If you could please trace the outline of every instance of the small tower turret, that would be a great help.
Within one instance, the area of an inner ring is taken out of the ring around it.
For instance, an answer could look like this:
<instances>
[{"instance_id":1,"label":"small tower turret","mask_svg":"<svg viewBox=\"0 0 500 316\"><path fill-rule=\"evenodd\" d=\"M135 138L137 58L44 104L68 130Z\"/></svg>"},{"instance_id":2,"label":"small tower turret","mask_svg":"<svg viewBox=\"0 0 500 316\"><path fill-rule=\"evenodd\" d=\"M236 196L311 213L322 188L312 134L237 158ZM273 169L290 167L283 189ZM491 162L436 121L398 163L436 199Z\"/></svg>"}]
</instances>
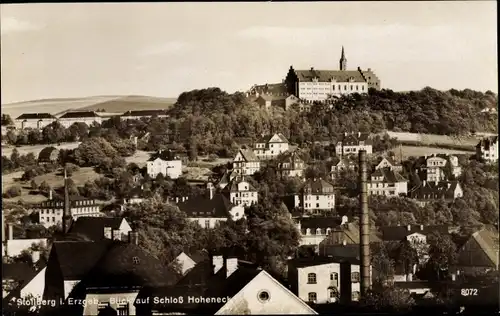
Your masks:
<instances>
[{"instance_id":1,"label":"small tower turret","mask_svg":"<svg viewBox=\"0 0 500 316\"><path fill-rule=\"evenodd\" d=\"M344 48L342 45L341 57L339 62L340 66L340 70L342 71L346 71L347 69L347 60L345 56L344 49Z\"/></svg>"}]
</instances>

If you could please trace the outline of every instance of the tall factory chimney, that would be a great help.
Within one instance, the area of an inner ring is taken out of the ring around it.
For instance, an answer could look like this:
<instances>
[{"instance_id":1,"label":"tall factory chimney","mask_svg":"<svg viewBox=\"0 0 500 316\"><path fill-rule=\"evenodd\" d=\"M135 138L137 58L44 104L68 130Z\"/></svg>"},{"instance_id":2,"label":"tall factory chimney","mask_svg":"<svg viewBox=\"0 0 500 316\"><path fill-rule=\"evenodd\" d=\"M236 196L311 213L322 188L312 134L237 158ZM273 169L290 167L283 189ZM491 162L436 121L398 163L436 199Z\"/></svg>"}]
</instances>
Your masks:
<instances>
[{"instance_id":1,"label":"tall factory chimney","mask_svg":"<svg viewBox=\"0 0 500 316\"><path fill-rule=\"evenodd\" d=\"M71 208L69 194L69 179L68 179L66 167L64 167L64 202L63 217L62 221L63 229L63 233L66 234L68 233L71 223Z\"/></svg>"},{"instance_id":2,"label":"tall factory chimney","mask_svg":"<svg viewBox=\"0 0 500 316\"><path fill-rule=\"evenodd\" d=\"M360 272L361 279L360 288L361 296L364 297L369 289L371 284L370 265L370 223L368 205L367 178L367 161L366 157L367 153L364 149L359 152L359 185L360 189L359 193L360 215L360 251L361 259Z\"/></svg>"}]
</instances>

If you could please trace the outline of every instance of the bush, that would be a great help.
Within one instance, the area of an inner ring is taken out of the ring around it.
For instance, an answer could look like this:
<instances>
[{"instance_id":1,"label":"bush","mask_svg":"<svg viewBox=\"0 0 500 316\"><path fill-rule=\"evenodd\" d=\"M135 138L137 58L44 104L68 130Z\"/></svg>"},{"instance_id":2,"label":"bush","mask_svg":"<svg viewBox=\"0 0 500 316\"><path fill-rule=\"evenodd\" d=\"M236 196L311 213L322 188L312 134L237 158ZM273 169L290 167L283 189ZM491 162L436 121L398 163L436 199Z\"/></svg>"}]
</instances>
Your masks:
<instances>
[{"instance_id":1,"label":"bush","mask_svg":"<svg viewBox=\"0 0 500 316\"><path fill-rule=\"evenodd\" d=\"M9 187L3 195L3 197L7 198L11 198L19 196L22 194L22 190L20 186L11 186L13 187Z\"/></svg>"}]
</instances>

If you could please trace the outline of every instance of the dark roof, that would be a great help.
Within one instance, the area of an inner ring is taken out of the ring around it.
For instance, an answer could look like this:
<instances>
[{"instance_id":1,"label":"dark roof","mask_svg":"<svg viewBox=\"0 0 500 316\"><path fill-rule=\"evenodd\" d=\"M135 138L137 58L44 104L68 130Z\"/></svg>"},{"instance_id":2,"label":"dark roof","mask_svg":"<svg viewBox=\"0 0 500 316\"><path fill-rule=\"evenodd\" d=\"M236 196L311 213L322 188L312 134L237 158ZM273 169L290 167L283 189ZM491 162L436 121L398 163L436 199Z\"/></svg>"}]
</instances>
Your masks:
<instances>
[{"instance_id":1,"label":"dark roof","mask_svg":"<svg viewBox=\"0 0 500 316\"><path fill-rule=\"evenodd\" d=\"M371 178L374 177L383 177L382 182L385 183L407 182L408 180L406 179L401 175L397 172L388 168L380 168L371 174ZM372 183L375 180L371 179Z\"/></svg>"},{"instance_id":2,"label":"dark roof","mask_svg":"<svg viewBox=\"0 0 500 316\"><path fill-rule=\"evenodd\" d=\"M293 150L295 151L288 151L282 154L280 158L279 159L280 164L285 162L286 163L291 163L304 162L298 150Z\"/></svg>"},{"instance_id":3,"label":"dark roof","mask_svg":"<svg viewBox=\"0 0 500 316\"><path fill-rule=\"evenodd\" d=\"M421 200L426 200L439 199L443 198L449 200L454 198L454 192L458 185L460 184L456 181L442 181L437 183L433 182L428 182L422 183L417 187L411 191L410 196L413 198Z\"/></svg>"},{"instance_id":4,"label":"dark roof","mask_svg":"<svg viewBox=\"0 0 500 316\"><path fill-rule=\"evenodd\" d=\"M177 205L181 211L185 212L188 217L198 217L207 218L211 217L216 218L226 218L230 215L229 212L231 205L230 201L222 194L214 194L212 199L202 196L196 196L189 199L183 202L178 202Z\"/></svg>"},{"instance_id":5,"label":"dark roof","mask_svg":"<svg viewBox=\"0 0 500 316\"><path fill-rule=\"evenodd\" d=\"M99 242L81 241L55 241L52 246L49 261L49 269L53 258L58 263L63 277L66 280L80 280L94 267L97 262L110 247L111 241L104 240Z\"/></svg>"},{"instance_id":6,"label":"dark roof","mask_svg":"<svg viewBox=\"0 0 500 316\"><path fill-rule=\"evenodd\" d=\"M180 159L176 154L175 152L168 150L162 150L151 155L150 159L147 161L153 161L159 158L162 160L167 161L178 160Z\"/></svg>"},{"instance_id":7,"label":"dark roof","mask_svg":"<svg viewBox=\"0 0 500 316\"><path fill-rule=\"evenodd\" d=\"M56 148L52 146L50 147L46 147L40 151L38 158L39 161L42 162L50 162L51 160L51 156L53 153L54 152L58 152L60 151Z\"/></svg>"},{"instance_id":8,"label":"dark roof","mask_svg":"<svg viewBox=\"0 0 500 316\"><path fill-rule=\"evenodd\" d=\"M282 83L277 83L273 84L255 85L251 88L251 92L254 93L264 94L275 95L286 95L288 94L286 84Z\"/></svg>"},{"instance_id":9,"label":"dark roof","mask_svg":"<svg viewBox=\"0 0 500 316\"><path fill-rule=\"evenodd\" d=\"M64 198L63 197L55 194L52 200L47 200L39 203L39 208L50 209L61 209L64 207L63 203L59 205L55 204L59 202L64 202ZM96 200L91 198L87 198L80 196L75 195L71 195L70 198L70 202L72 207L75 207L77 201L90 201L92 206L93 205L97 205Z\"/></svg>"},{"instance_id":10,"label":"dark roof","mask_svg":"<svg viewBox=\"0 0 500 316\"><path fill-rule=\"evenodd\" d=\"M479 147L483 147L486 149L484 150L489 150L490 146L492 146L496 143L498 143L498 136L490 136L492 137L487 137L480 140L476 147L481 148Z\"/></svg>"},{"instance_id":11,"label":"dark roof","mask_svg":"<svg viewBox=\"0 0 500 316\"><path fill-rule=\"evenodd\" d=\"M185 254L188 255L195 263L199 263L209 259L209 255L207 251L204 249L202 250L200 250L192 252Z\"/></svg>"},{"instance_id":12,"label":"dark roof","mask_svg":"<svg viewBox=\"0 0 500 316\"><path fill-rule=\"evenodd\" d=\"M329 244L325 245L320 245L320 254L324 256L331 256L335 258L354 258L359 260L360 256L360 248L359 244L349 244L345 245L333 244Z\"/></svg>"},{"instance_id":13,"label":"dark roof","mask_svg":"<svg viewBox=\"0 0 500 316\"><path fill-rule=\"evenodd\" d=\"M311 233L314 233L313 229L322 228L324 229L329 228L333 229L340 225L342 222L342 218L340 217L305 217L298 219L300 222L302 230L303 229L311 228Z\"/></svg>"},{"instance_id":14,"label":"dark roof","mask_svg":"<svg viewBox=\"0 0 500 316\"><path fill-rule=\"evenodd\" d=\"M306 183L303 188L303 192L305 193L312 194L328 194L333 193L334 188L333 185L326 181L322 179L309 179Z\"/></svg>"},{"instance_id":15,"label":"dark roof","mask_svg":"<svg viewBox=\"0 0 500 316\"><path fill-rule=\"evenodd\" d=\"M379 165L383 160L387 160L391 165L392 166L400 166L400 163L394 160L393 158L389 157L379 157L377 160L377 165Z\"/></svg>"},{"instance_id":16,"label":"dark roof","mask_svg":"<svg viewBox=\"0 0 500 316\"><path fill-rule=\"evenodd\" d=\"M393 226L381 227L382 235L382 239L385 241L399 241L414 233L419 233L425 235L430 234L434 232L438 232L442 234L449 234L449 227L446 225L433 225L429 226L419 225L408 225L406 226Z\"/></svg>"},{"instance_id":17,"label":"dark roof","mask_svg":"<svg viewBox=\"0 0 500 316\"><path fill-rule=\"evenodd\" d=\"M49 113L25 113L16 118L18 119L16 120L27 119L56 119L54 116Z\"/></svg>"},{"instance_id":18,"label":"dark roof","mask_svg":"<svg viewBox=\"0 0 500 316\"><path fill-rule=\"evenodd\" d=\"M91 241L97 241L105 239L104 236L104 227L110 227L114 230L119 228L124 218L108 217L79 217L72 225L69 233L81 235L88 237Z\"/></svg>"},{"instance_id":19,"label":"dark roof","mask_svg":"<svg viewBox=\"0 0 500 316\"><path fill-rule=\"evenodd\" d=\"M240 149L239 151L241 154L243 158L246 162L254 162L259 161L259 160L253 151L248 149Z\"/></svg>"},{"instance_id":20,"label":"dark roof","mask_svg":"<svg viewBox=\"0 0 500 316\"><path fill-rule=\"evenodd\" d=\"M371 144L371 140L369 137L370 133L350 133L348 134L343 136L342 143L343 146L355 146L360 145L360 142L364 142L366 145Z\"/></svg>"},{"instance_id":21,"label":"dark roof","mask_svg":"<svg viewBox=\"0 0 500 316\"><path fill-rule=\"evenodd\" d=\"M22 263L2 263L2 279L5 280L9 279L17 281L24 282L31 280L35 276L37 272L30 265L26 263Z\"/></svg>"},{"instance_id":22,"label":"dark roof","mask_svg":"<svg viewBox=\"0 0 500 316\"><path fill-rule=\"evenodd\" d=\"M63 118L76 118L95 117L100 117L96 112L92 111L77 111L73 112L68 112L61 116L60 119Z\"/></svg>"},{"instance_id":23,"label":"dark roof","mask_svg":"<svg viewBox=\"0 0 500 316\"><path fill-rule=\"evenodd\" d=\"M82 281L86 287L107 287L128 287L159 286L173 284L181 277L173 269L169 268L156 258L138 246L130 243L114 241L107 250L95 264Z\"/></svg>"},{"instance_id":24,"label":"dark roof","mask_svg":"<svg viewBox=\"0 0 500 316\"><path fill-rule=\"evenodd\" d=\"M122 116L139 116L137 117L146 116L153 116L157 115L158 116L163 115L167 115L167 114L166 110L158 109L156 110L133 110L125 112Z\"/></svg>"},{"instance_id":25,"label":"dark roof","mask_svg":"<svg viewBox=\"0 0 500 316\"><path fill-rule=\"evenodd\" d=\"M357 70L347 71L349 70L317 70L313 68L307 70L294 70L300 82L312 82L314 78L317 78L319 82L328 82L333 79L337 82L341 83L347 82L352 78L354 82L366 82L366 81L362 74Z\"/></svg>"},{"instance_id":26,"label":"dark roof","mask_svg":"<svg viewBox=\"0 0 500 316\"><path fill-rule=\"evenodd\" d=\"M300 268L332 263L349 263L355 265L360 265L360 260L355 257L345 257L323 256L313 256L315 257L300 258L296 258L289 261L289 264L296 268Z\"/></svg>"},{"instance_id":27,"label":"dark roof","mask_svg":"<svg viewBox=\"0 0 500 316\"><path fill-rule=\"evenodd\" d=\"M257 191L252 185L249 181L249 178L246 176L242 176L238 175L233 178L227 185L223 190L225 192L239 192L238 188L238 184L242 182L248 182L249 184L248 190L245 191L253 192L257 192Z\"/></svg>"}]
</instances>

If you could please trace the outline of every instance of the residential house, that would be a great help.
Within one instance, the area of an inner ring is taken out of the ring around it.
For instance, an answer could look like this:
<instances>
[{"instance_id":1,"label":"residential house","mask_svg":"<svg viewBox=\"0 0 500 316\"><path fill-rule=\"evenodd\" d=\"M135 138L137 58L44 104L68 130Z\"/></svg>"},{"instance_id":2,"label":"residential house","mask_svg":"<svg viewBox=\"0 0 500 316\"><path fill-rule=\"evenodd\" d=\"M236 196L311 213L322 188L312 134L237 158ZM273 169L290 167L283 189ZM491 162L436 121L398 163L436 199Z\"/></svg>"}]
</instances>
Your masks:
<instances>
[{"instance_id":1,"label":"residential house","mask_svg":"<svg viewBox=\"0 0 500 316\"><path fill-rule=\"evenodd\" d=\"M166 177L173 179L179 178L182 174L182 161L179 156L178 156L171 151L164 151L160 150L160 151L152 155L147 162L147 173L150 178L156 178L160 174Z\"/></svg>"},{"instance_id":2,"label":"residential house","mask_svg":"<svg viewBox=\"0 0 500 316\"><path fill-rule=\"evenodd\" d=\"M498 161L498 136L490 136L492 137L487 137L480 140L476 147L476 155L478 159L483 160L490 163L494 163Z\"/></svg>"},{"instance_id":3,"label":"residential house","mask_svg":"<svg viewBox=\"0 0 500 316\"><path fill-rule=\"evenodd\" d=\"M305 184L299 193L300 194L295 195L295 206L304 210L304 212L311 214L321 214L327 211L333 211L335 207L335 196L334 189L333 185L322 179L311 179L307 180Z\"/></svg>"},{"instance_id":4,"label":"residential house","mask_svg":"<svg viewBox=\"0 0 500 316\"><path fill-rule=\"evenodd\" d=\"M79 217L72 225L69 230L69 234L78 235L88 240L95 241L99 241L107 239L116 240L127 240L129 233L133 230L125 218L115 217Z\"/></svg>"},{"instance_id":5,"label":"residential house","mask_svg":"<svg viewBox=\"0 0 500 316\"><path fill-rule=\"evenodd\" d=\"M41 164L49 163L54 163L58 161L59 155L59 150L52 146L50 147L46 147L40 151L38 158L38 163Z\"/></svg>"},{"instance_id":6,"label":"residential house","mask_svg":"<svg viewBox=\"0 0 500 316\"><path fill-rule=\"evenodd\" d=\"M177 198L176 203L181 211L185 212L189 220L196 222L203 228L214 228L218 222L226 221L229 219L236 221L244 217L245 215L243 204L237 205L233 204L226 196L220 193L215 193L213 186L209 191L207 196L197 196L190 198L185 197L180 199Z\"/></svg>"},{"instance_id":7,"label":"residential house","mask_svg":"<svg viewBox=\"0 0 500 316\"><path fill-rule=\"evenodd\" d=\"M236 174L243 175L252 175L260 170L260 161L258 157L254 153L252 150L240 149L236 155L233 161L233 170Z\"/></svg>"},{"instance_id":8,"label":"residential house","mask_svg":"<svg viewBox=\"0 0 500 316\"><path fill-rule=\"evenodd\" d=\"M29 128L34 129L42 129L57 120L55 116L54 116L49 113L24 113L15 119L14 123L17 129L25 129Z\"/></svg>"},{"instance_id":9,"label":"residential house","mask_svg":"<svg viewBox=\"0 0 500 316\"><path fill-rule=\"evenodd\" d=\"M484 228L473 233L463 245L461 245L458 251L458 260L456 269L465 274L475 274L477 273L498 270L499 260L499 239L498 230L495 228Z\"/></svg>"},{"instance_id":10,"label":"residential house","mask_svg":"<svg viewBox=\"0 0 500 316\"><path fill-rule=\"evenodd\" d=\"M394 171L400 173L403 171L403 166L390 157L383 157L379 158L378 163L375 167L375 170L388 168L389 170Z\"/></svg>"},{"instance_id":11,"label":"residential house","mask_svg":"<svg viewBox=\"0 0 500 316\"><path fill-rule=\"evenodd\" d=\"M39 212L39 223L47 228L62 223L62 220L64 208L64 199L55 198L57 199L50 199L39 204L35 209L35 210ZM70 196L70 210L73 220L75 220L79 217L83 216L88 217L99 217L105 215L100 212L100 206L95 199L90 199L79 196Z\"/></svg>"},{"instance_id":12,"label":"residential house","mask_svg":"<svg viewBox=\"0 0 500 316\"><path fill-rule=\"evenodd\" d=\"M356 133L344 133L342 140L337 142L335 148L337 156L341 156L346 155L346 156L353 155L357 155L359 151L364 150L369 154L372 154L373 150L372 142L369 138L369 133L363 133L360 132Z\"/></svg>"},{"instance_id":13,"label":"residential house","mask_svg":"<svg viewBox=\"0 0 500 316\"><path fill-rule=\"evenodd\" d=\"M122 120L138 120L144 118L150 118L154 117L163 118L168 117L166 110L157 109L155 110L131 110L124 113L120 118Z\"/></svg>"},{"instance_id":14,"label":"residential house","mask_svg":"<svg viewBox=\"0 0 500 316\"><path fill-rule=\"evenodd\" d=\"M296 218L297 228L300 231L301 235L300 245L318 245L334 231L341 225L347 223L348 219L345 215L344 217L306 217Z\"/></svg>"},{"instance_id":15,"label":"residential house","mask_svg":"<svg viewBox=\"0 0 500 316\"><path fill-rule=\"evenodd\" d=\"M256 100L257 104L262 108L268 109L272 107L279 107L285 110L287 110L295 104L300 104L300 100L296 96L292 95L278 95L278 96L262 94Z\"/></svg>"},{"instance_id":16,"label":"residential house","mask_svg":"<svg viewBox=\"0 0 500 316\"><path fill-rule=\"evenodd\" d=\"M70 111L72 112L67 112L58 118L59 123L66 128L68 128L75 123L84 123L90 126L96 124L102 124L102 117L94 111Z\"/></svg>"},{"instance_id":17,"label":"residential house","mask_svg":"<svg viewBox=\"0 0 500 316\"><path fill-rule=\"evenodd\" d=\"M222 189L224 189L237 175L238 177L238 173L232 170L226 170L222 176L218 182L217 180L217 188Z\"/></svg>"},{"instance_id":18,"label":"residential house","mask_svg":"<svg viewBox=\"0 0 500 316\"><path fill-rule=\"evenodd\" d=\"M123 201L124 205L131 205L143 203L146 198L146 193L144 190L144 185L142 185L136 187L132 189L128 196L129 197L124 198Z\"/></svg>"},{"instance_id":19,"label":"residential house","mask_svg":"<svg viewBox=\"0 0 500 316\"><path fill-rule=\"evenodd\" d=\"M438 182L452 179L452 177L457 178L461 175L462 169L459 164L457 156L446 154L432 154L434 155L421 157L416 161L415 168L420 178L425 180L428 182Z\"/></svg>"},{"instance_id":20,"label":"residential house","mask_svg":"<svg viewBox=\"0 0 500 316\"><path fill-rule=\"evenodd\" d=\"M459 198L463 196L463 189L458 181L450 181L432 182L428 182L424 180L420 185L413 189L410 193L410 197L414 198L417 204L423 207L429 203L437 200L442 199L448 202L452 202L454 199Z\"/></svg>"},{"instance_id":21,"label":"residential house","mask_svg":"<svg viewBox=\"0 0 500 316\"><path fill-rule=\"evenodd\" d=\"M358 167L358 165L352 160L351 160L344 157L339 158L335 157L332 160L332 164L330 172L330 176L332 180L334 180L338 177L340 173L347 170L356 171L357 171Z\"/></svg>"},{"instance_id":22,"label":"residential house","mask_svg":"<svg viewBox=\"0 0 500 316\"><path fill-rule=\"evenodd\" d=\"M303 301L315 304L319 304L332 303L342 301L347 302L358 301L360 297L360 260L355 258L333 257L323 257L317 256L308 258L297 258L289 261L288 266L288 278L292 291Z\"/></svg>"},{"instance_id":23,"label":"residential house","mask_svg":"<svg viewBox=\"0 0 500 316\"><path fill-rule=\"evenodd\" d=\"M137 245L138 241L137 235L128 242L114 241L94 243L102 245L103 252L95 251L87 254L88 257L77 256L83 262L73 262L71 269L81 273L80 279L75 282L64 305L59 311L59 315L99 315L102 310L108 310L117 315L137 315L136 307L134 303L139 292L143 287L162 286L176 283L180 277L180 275ZM61 298L61 294L54 291L55 282L61 283L62 279L66 282L66 267L62 263L55 261L49 262L47 276L54 278L46 287L46 297L56 298ZM57 260L60 254L65 258L67 249L57 247ZM75 304L71 302L83 300L91 304ZM49 268L54 270L49 275ZM57 276L57 272L62 274Z\"/></svg>"},{"instance_id":24,"label":"residential house","mask_svg":"<svg viewBox=\"0 0 500 316\"><path fill-rule=\"evenodd\" d=\"M360 228L358 224L353 222L344 222L343 224L338 226L331 230L327 237L319 244L318 251L319 255L324 256L342 256L355 258L359 256L360 232ZM373 228L370 233L370 243L373 244L381 242L377 229Z\"/></svg>"},{"instance_id":25,"label":"residential house","mask_svg":"<svg viewBox=\"0 0 500 316\"><path fill-rule=\"evenodd\" d=\"M295 70L291 65L285 80L288 92L292 93L299 98L309 101L324 101L328 100L332 97L338 97L349 94L357 93L361 94L368 93L368 87L374 87L380 90L380 81L375 75L371 69L363 71L359 68L356 70L347 70L347 60L344 53L343 47L339 64L339 70L317 70L312 67L308 70Z\"/></svg>"},{"instance_id":26,"label":"residential house","mask_svg":"<svg viewBox=\"0 0 500 316\"><path fill-rule=\"evenodd\" d=\"M250 314L276 314L313 315L317 314L314 310L301 300L269 273L253 264L238 259L233 256L222 256L214 255L211 259L198 264L174 285L162 287L144 289L138 296L138 301L150 302L144 306L143 314L151 315L182 314L227 315ZM174 299L154 300L155 297Z\"/></svg>"},{"instance_id":27,"label":"residential house","mask_svg":"<svg viewBox=\"0 0 500 316\"><path fill-rule=\"evenodd\" d=\"M279 133L275 133L274 135L263 136L254 143L253 151L256 157L262 160L273 159L277 157L281 154L287 152L289 149L289 145L288 141L283 134Z\"/></svg>"},{"instance_id":28,"label":"residential house","mask_svg":"<svg viewBox=\"0 0 500 316\"><path fill-rule=\"evenodd\" d=\"M408 185L408 180L406 179L396 171L390 170L390 168L385 168L383 169L378 169L373 172L370 177L370 181L368 183L368 193L371 195L381 195L391 197L406 195L408 192L407 183Z\"/></svg>"},{"instance_id":29,"label":"residential house","mask_svg":"<svg viewBox=\"0 0 500 316\"><path fill-rule=\"evenodd\" d=\"M177 270L184 276L193 268L199 263L208 259L210 254L205 250L197 251L193 253L189 253L182 252L175 258L173 262L177 265Z\"/></svg>"},{"instance_id":30,"label":"residential house","mask_svg":"<svg viewBox=\"0 0 500 316\"><path fill-rule=\"evenodd\" d=\"M278 172L281 177L303 177L304 172L305 168L305 164L304 160L300 156L299 151L294 151L292 152L287 152L282 155L279 159L277 167L278 168Z\"/></svg>"},{"instance_id":31,"label":"residential house","mask_svg":"<svg viewBox=\"0 0 500 316\"><path fill-rule=\"evenodd\" d=\"M248 176L235 176L229 183L222 191L222 192L229 200L233 205L241 205L247 207L258 203L258 192L249 181Z\"/></svg>"}]
</instances>

